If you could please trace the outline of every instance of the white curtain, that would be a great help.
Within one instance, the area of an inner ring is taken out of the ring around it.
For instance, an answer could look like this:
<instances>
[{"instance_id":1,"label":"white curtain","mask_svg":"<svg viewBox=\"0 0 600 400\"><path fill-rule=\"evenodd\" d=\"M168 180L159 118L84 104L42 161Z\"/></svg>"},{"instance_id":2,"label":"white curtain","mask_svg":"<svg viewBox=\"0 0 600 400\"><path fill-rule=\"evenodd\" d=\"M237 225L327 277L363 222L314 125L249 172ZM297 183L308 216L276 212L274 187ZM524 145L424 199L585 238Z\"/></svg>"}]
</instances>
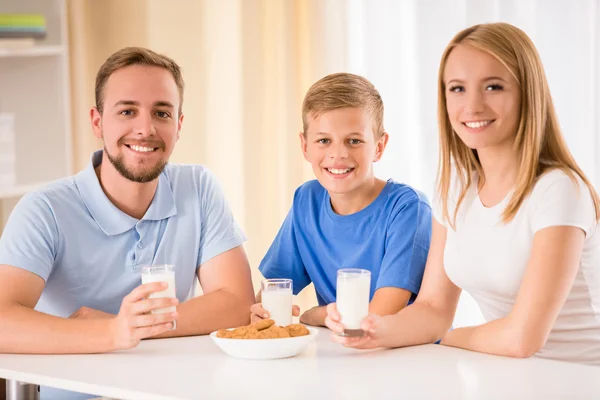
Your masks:
<instances>
[{"instance_id":1,"label":"white curtain","mask_svg":"<svg viewBox=\"0 0 600 400\"><path fill-rule=\"evenodd\" d=\"M469 26L480 23L503 21L519 26L532 38L542 58L561 125L571 150L588 176L600 189L600 0L344 0L327 0L322 7L323 16L317 22L322 23L324 60L331 60L325 65L326 73L343 70L364 75L372 81L382 94L385 106L385 127L390 134L390 141L384 158L376 166L376 174L382 178L390 178L413 185L431 197L433 193L438 153L436 109L437 87L437 75L440 57L446 45L457 32ZM463 295L455 322L456 327L483 321L477 306L468 295Z\"/></svg>"}]
</instances>

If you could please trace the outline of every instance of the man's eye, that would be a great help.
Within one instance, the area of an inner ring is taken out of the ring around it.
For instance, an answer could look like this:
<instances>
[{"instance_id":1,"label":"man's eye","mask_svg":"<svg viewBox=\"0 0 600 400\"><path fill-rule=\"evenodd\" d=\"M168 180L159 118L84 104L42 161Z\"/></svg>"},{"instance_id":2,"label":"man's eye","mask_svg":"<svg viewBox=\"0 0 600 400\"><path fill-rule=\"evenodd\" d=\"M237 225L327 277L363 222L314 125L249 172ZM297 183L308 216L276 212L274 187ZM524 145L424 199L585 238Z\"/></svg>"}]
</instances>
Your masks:
<instances>
[{"instance_id":1,"label":"man's eye","mask_svg":"<svg viewBox=\"0 0 600 400\"><path fill-rule=\"evenodd\" d=\"M167 112L163 111L159 111L155 114L160 118L169 118L170 116L171 115Z\"/></svg>"},{"instance_id":2,"label":"man's eye","mask_svg":"<svg viewBox=\"0 0 600 400\"><path fill-rule=\"evenodd\" d=\"M127 110L122 110L120 113L120 114L125 116L129 116L133 114L133 110L129 109L125 109Z\"/></svg>"}]
</instances>

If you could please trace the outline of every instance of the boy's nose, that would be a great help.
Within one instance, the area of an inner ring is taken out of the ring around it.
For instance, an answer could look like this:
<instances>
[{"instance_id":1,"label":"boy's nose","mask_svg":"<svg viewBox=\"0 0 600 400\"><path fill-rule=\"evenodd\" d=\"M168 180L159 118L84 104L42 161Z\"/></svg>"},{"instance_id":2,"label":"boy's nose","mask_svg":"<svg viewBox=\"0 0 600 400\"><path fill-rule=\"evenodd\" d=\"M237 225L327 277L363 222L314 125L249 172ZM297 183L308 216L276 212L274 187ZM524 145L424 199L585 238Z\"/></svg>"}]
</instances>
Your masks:
<instances>
[{"instance_id":1,"label":"boy's nose","mask_svg":"<svg viewBox=\"0 0 600 400\"><path fill-rule=\"evenodd\" d=\"M343 159L348 157L348 152L346 146L340 145L338 146L332 146L330 150L329 157L330 159L334 159L338 158L339 159Z\"/></svg>"}]
</instances>

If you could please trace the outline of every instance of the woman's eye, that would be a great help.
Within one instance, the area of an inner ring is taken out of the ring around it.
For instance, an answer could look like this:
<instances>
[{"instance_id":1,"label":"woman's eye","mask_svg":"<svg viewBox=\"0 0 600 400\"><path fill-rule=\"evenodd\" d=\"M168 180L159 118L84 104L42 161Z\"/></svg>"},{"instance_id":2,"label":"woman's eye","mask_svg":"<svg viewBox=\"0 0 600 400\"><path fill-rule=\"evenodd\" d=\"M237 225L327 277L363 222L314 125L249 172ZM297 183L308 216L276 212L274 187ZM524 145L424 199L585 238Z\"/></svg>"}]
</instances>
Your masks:
<instances>
[{"instance_id":1,"label":"woman's eye","mask_svg":"<svg viewBox=\"0 0 600 400\"><path fill-rule=\"evenodd\" d=\"M329 139L319 139L317 142L320 144L327 144L329 143Z\"/></svg>"},{"instance_id":2,"label":"woman's eye","mask_svg":"<svg viewBox=\"0 0 600 400\"><path fill-rule=\"evenodd\" d=\"M456 85L458 86L453 86L449 87L449 91L452 92L457 93L465 91L463 86Z\"/></svg>"},{"instance_id":3,"label":"woman's eye","mask_svg":"<svg viewBox=\"0 0 600 400\"><path fill-rule=\"evenodd\" d=\"M485 90L492 91L502 90L504 88L500 85L496 84L491 84L493 85L488 85Z\"/></svg>"},{"instance_id":4,"label":"woman's eye","mask_svg":"<svg viewBox=\"0 0 600 400\"><path fill-rule=\"evenodd\" d=\"M361 143L362 143L362 141L358 139L350 139L349 142L352 145L357 145Z\"/></svg>"}]
</instances>

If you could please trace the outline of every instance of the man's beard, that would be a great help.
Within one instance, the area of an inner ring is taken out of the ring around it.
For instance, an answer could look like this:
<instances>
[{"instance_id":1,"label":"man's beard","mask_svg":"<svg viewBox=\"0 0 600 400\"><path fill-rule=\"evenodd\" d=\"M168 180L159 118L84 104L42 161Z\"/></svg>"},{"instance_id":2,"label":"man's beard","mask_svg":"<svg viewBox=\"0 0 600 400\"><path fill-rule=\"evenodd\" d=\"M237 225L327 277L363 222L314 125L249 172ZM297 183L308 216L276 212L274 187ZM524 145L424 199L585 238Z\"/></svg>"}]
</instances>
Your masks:
<instances>
[{"instance_id":1,"label":"man's beard","mask_svg":"<svg viewBox=\"0 0 600 400\"><path fill-rule=\"evenodd\" d=\"M141 171L137 173L128 169L124 162L124 157L122 153L115 157L111 156L104 145L104 152L111 163L119 173L123 177L133 182L140 183L144 183L152 181L159 177L167 164L167 161L161 159L155 166Z\"/></svg>"}]
</instances>

